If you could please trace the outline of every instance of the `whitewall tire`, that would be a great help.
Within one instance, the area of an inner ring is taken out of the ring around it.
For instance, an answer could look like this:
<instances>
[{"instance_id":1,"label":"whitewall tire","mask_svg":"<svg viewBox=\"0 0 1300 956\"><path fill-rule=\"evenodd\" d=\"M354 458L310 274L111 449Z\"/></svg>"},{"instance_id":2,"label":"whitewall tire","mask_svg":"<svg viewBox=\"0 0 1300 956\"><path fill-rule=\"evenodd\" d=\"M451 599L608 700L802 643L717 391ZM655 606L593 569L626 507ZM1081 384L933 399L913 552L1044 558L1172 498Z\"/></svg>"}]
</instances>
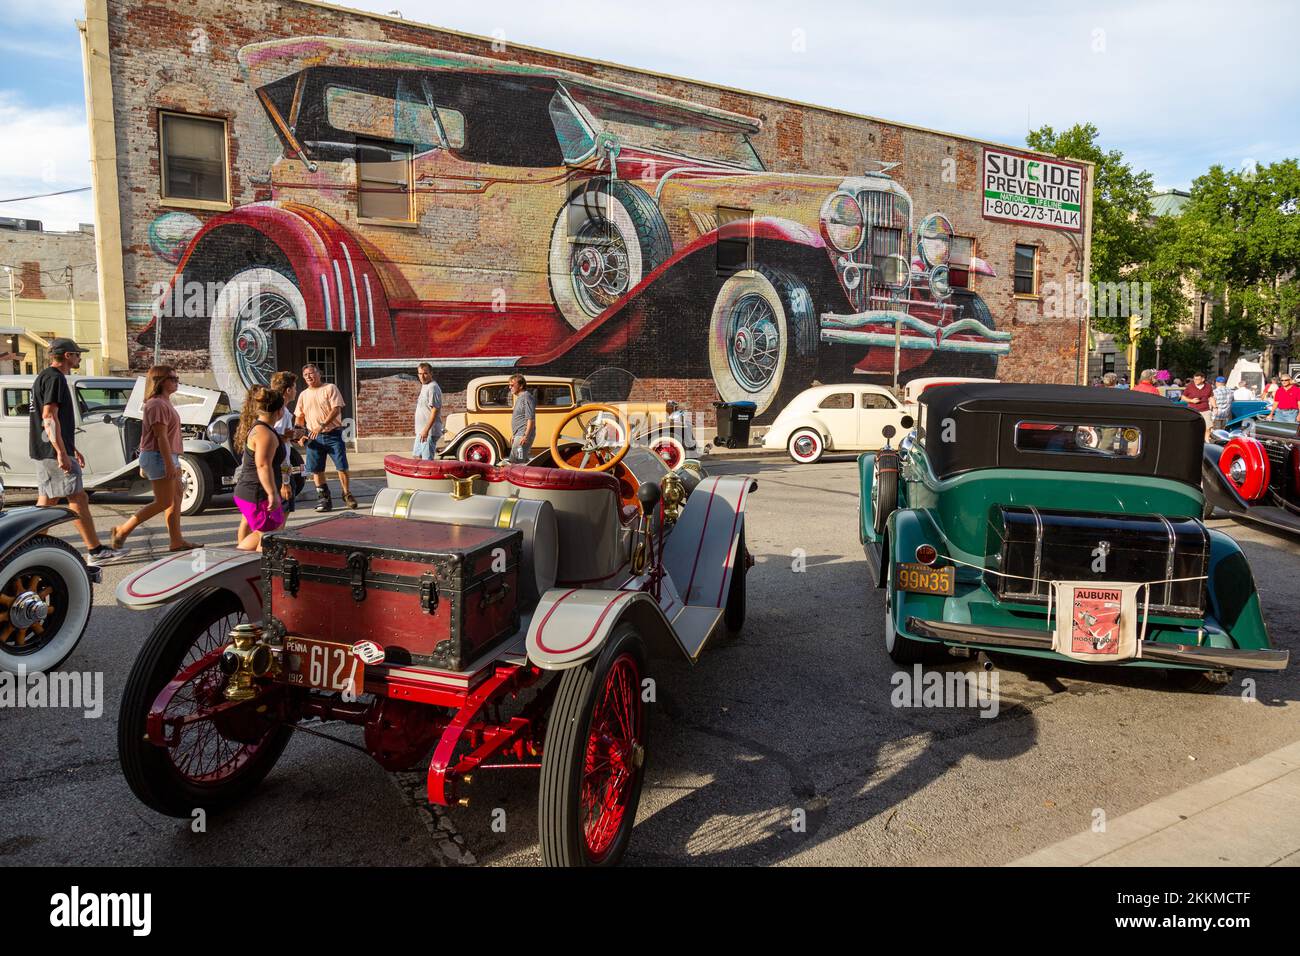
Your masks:
<instances>
[{"instance_id":1,"label":"whitewall tire","mask_svg":"<svg viewBox=\"0 0 1300 956\"><path fill-rule=\"evenodd\" d=\"M787 450L792 460L798 464L813 464L820 460L824 452L824 442L821 435L813 428L800 428L791 434L787 444Z\"/></svg>"},{"instance_id":2,"label":"whitewall tire","mask_svg":"<svg viewBox=\"0 0 1300 956\"><path fill-rule=\"evenodd\" d=\"M16 550L0 568L0 593L6 603L0 609L0 669L12 672L39 673L57 668L73 652L85 631L93 603L92 587L86 567L79 555L66 543L45 535L38 535Z\"/></svg>"}]
</instances>

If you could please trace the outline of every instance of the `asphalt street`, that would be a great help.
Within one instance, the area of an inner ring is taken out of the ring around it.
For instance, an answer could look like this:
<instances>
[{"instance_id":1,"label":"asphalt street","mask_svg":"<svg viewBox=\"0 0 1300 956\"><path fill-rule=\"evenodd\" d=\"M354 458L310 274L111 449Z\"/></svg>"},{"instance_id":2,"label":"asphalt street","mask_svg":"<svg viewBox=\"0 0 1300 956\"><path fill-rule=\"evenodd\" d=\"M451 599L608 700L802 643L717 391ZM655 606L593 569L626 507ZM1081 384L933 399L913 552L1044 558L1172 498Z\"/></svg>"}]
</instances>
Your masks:
<instances>
[{"instance_id":1,"label":"asphalt street","mask_svg":"<svg viewBox=\"0 0 1300 956\"><path fill-rule=\"evenodd\" d=\"M881 594L870 586L856 533L857 478L850 458L804 468L771 458L718 462L715 471L754 474L760 487L750 499L746 541L757 562L749 576L748 621L742 636L717 642L695 667L671 662L655 670L658 694L651 715L648 774L627 864L1001 864L1088 829L1103 814L1110 819L1300 739L1300 668L1254 677L1254 694L1243 696L1242 675L1216 696L1170 690L1159 671L1127 673L997 658L998 713L986 718L978 708L895 707L891 702L893 666L883 649ZM423 773L388 774L360 752L299 733L257 795L203 829L147 811L130 793L118 768L115 735L119 698L134 657L159 612L130 612L113 604L114 588L124 575L166 548L165 532L151 523L135 536L129 561L106 569L87 635L64 669L104 673L105 713L92 720L73 710L0 710L0 864L536 864L536 770L479 773L471 807L430 808L423 802ZM1275 646L1300 652L1300 540L1220 519L1210 522L1240 540L1254 571ZM231 543L237 516L228 502L186 524L186 536L205 545ZM137 505L96 499L95 509L102 532ZM360 729L319 723L312 729L356 742ZM365 508L382 481L362 479L354 485ZM295 514L294 525L314 519L310 510ZM948 667L974 670L973 660Z\"/></svg>"}]
</instances>

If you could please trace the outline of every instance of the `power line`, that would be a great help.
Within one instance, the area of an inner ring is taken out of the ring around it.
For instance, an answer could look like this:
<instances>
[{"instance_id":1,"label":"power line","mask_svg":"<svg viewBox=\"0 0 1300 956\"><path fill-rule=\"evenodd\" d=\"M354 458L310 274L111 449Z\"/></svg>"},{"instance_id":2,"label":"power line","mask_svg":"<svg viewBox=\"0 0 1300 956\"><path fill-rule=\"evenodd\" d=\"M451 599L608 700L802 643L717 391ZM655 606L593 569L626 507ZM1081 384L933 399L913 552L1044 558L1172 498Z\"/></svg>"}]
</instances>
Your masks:
<instances>
[{"instance_id":1,"label":"power line","mask_svg":"<svg viewBox=\"0 0 1300 956\"><path fill-rule=\"evenodd\" d=\"M92 186L85 186L71 189L6 199L0 199L0 203L6 203L23 201L57 196L87 191L91 190Z\"/></svg>"}]
</instances>

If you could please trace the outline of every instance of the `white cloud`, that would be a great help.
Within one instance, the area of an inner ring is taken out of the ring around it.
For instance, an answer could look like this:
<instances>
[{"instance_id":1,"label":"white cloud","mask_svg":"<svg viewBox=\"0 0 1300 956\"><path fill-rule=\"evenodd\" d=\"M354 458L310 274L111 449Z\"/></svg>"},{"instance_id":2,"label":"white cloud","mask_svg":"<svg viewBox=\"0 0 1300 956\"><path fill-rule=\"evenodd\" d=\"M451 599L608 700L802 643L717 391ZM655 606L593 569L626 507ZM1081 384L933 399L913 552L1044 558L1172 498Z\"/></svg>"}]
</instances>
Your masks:
<instances>
[{"instance_id":1,"label":"white cloud","mask_svg":"<svg viewBox=\"0 0 1300 956\"><path fill-rule=\"evenodd\" d=\"M45 193L88 185L90 181L88 132L83 111L72 108L52 108L34 107L21 100L11 91L0 90L0 129L4 129L6 146L0 153L0 200ZM0 204L0 216L40 219L48 229L75 229L79 222L92 222L93 210L90 192Z\"/></svg>"}]
</instances>

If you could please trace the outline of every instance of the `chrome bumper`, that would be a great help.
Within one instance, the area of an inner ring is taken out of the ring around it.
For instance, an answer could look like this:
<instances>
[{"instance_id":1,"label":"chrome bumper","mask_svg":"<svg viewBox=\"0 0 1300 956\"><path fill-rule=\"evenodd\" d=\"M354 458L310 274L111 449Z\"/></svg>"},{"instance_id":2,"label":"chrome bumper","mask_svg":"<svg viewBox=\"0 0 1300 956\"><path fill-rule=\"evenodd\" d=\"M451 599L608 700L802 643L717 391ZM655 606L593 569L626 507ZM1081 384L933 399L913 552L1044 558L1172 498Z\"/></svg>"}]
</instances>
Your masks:
<instances>
[{"instance_id":1,"label":"chrome bumper","mask_svg":"<svg viewBox=\"0 0 1300 956\"><path fill-rule=\"evenodd\" d=\"M1243 649L1150 642L1141 642L1138 659L1151 662L1190 665L1208 669L1284 670L1289 662L1289 650ZM907 629L917 636L945 642L1044 651L1052 651L1052 632L1031 629L1011 628L933 621L910 617L906 621Z\"/></svg>"}]
</instances>

